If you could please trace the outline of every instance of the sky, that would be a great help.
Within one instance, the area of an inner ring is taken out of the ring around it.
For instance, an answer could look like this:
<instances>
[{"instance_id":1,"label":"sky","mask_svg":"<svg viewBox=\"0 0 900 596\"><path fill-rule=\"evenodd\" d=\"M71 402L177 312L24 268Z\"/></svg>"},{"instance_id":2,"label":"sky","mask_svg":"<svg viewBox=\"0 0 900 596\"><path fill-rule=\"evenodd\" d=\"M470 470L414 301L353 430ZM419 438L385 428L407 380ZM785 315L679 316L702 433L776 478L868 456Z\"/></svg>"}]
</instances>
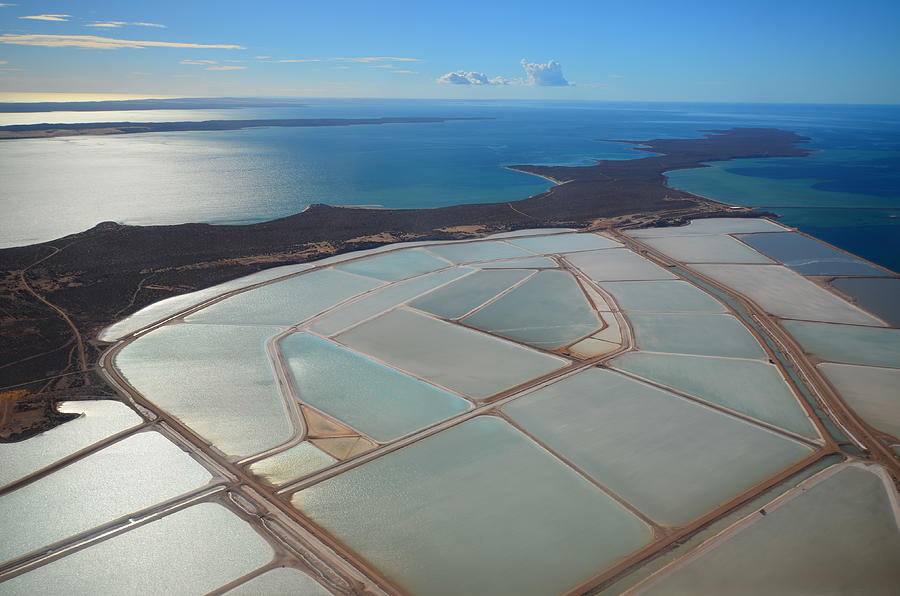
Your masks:
<instances>
[{"instance_id":1,"label":"sky","mask_svg":"<svg viewBox=\"0 0 900 596\"><path fill-rule=\"evenodd\" d=\"M84 0L12 0L0 3L0 93L112 94L142 96L248 96L562 99L571 100L845 103L900 104L900 0L736 0L517 1L305 1L157 0L149 2Z\"/></svg>"}]
</instances>

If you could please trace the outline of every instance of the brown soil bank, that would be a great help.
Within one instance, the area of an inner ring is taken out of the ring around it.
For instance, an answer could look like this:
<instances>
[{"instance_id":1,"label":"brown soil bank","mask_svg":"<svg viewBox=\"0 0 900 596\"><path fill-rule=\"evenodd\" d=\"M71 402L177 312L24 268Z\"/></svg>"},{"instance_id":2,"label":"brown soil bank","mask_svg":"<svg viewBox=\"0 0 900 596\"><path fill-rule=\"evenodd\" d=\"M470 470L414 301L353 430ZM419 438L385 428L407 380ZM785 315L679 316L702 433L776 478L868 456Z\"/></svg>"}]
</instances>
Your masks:
<instances>
[{"instance_id":1,"label":"brown soil bank","mask_svg":"<svg viewBox=\"0 0 900 596\"><path fill-rule=\"evenodd\" d=\"M804 156L810 152L796 145L806 139L791 132L774 129L735 129L712 132L703 139L634 141L642 150L663 155L623 161L600 161L589 167L510 166L517 170L565 182L544 193L515 202L404 210L342 208L316 204L297 215L258 224L234 226L195 224L138 227L106 222L86 231L46 243L0 250L0 390L24 389L52 400L107 393L90 369L103 346L90 339L101 328L152 302L278 265L302 262L341 252L370 248L392 240L411 239L447 240L531 227L626 225L674 225L693 217L753 215L751 210L725 206L666 186L665 171L701 167L703 162L740 158Z\"/></svg>"}]
</instances>

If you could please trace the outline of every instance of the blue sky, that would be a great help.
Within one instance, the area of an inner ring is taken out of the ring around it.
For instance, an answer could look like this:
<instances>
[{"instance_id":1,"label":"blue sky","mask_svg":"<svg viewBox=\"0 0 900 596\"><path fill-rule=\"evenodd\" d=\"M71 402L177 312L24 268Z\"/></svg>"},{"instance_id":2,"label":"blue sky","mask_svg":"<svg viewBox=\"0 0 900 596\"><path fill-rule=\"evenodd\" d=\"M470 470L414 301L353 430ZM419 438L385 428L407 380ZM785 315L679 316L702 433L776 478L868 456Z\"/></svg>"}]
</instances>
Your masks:
<instances>
[{"instance_id":1,"label":"blue sky","mask_svg":"<svg viewBox=\"0 0 900 596\"><path fill-rule=\"evenodd\" d=\"M235 95L369 97L532 98L674 101L900 103L900 0L661 1L637 0L574 2L391 2L167 1L148 2L9 0L0 7L0 92L106 93L191 96Z\"/></svg>"}]
</instances>

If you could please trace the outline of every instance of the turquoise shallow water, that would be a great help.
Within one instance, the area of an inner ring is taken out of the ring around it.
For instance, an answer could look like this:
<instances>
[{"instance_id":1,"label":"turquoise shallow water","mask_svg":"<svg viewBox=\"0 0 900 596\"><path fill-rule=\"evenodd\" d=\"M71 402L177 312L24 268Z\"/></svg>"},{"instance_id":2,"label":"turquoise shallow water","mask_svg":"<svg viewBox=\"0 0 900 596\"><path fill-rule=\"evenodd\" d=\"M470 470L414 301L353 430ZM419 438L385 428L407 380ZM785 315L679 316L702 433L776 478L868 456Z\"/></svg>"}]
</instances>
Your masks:
<instances>
[{"instance_id":1,"label":"turquoise shallow water","mask_svg":"<svg viewBox=\"0 0 900 596\"><path fill-rule=\"evenodd\" d=\"M900 232L900 106L863 106L517 101L381 100L309 100L307 108L121 113L40 113L15 115L16 123L73 121L154 120L415 116L487 117L491 120L381 126L170 133L76 139L31 140L0 144L0 188L4 197L0 222L0 247L28 244L80 231L107 219L132 224L166 224L200 221L218 223L261 221L296 213L312 203L381 205L402 208L513 200L541 192L549 186L546 180L502 168L514 164L588 165L592 159L626 159L645 156L627 145L599 139L695 138L707 131L742 125L786 128L810 137L809 146L820 151L807 158L735 161L719 169L673 173L673 185L729 202L757 204L778 212L786 223L895 270L900 268ZM10 114L0 114L0 123L12 123Z\"/></svg>"}]
</instances>

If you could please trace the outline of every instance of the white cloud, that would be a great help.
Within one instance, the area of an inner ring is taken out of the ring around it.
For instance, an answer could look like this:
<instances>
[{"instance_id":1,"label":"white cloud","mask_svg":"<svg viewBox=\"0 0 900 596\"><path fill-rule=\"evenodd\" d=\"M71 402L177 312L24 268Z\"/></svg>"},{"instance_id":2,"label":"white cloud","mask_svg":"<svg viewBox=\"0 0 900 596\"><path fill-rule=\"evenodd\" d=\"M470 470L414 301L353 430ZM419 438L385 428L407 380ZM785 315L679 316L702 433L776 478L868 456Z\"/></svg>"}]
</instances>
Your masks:
<instances>
[{"instance_id":1,"label":"white cloud","mask_svg":"<svg viewBox=\"0 0 900 596\"><path fill-rule=\"evenodd\" d=\"M624 78L624 75L618 74L611 74L607 76L610 78Z\"/></svg>"},{"instance_id":2,"label":"white cloud","mask_svg":"<svg viewBox=\"0 0 900 596\"><path fill-rule=\"evenodd\" d=\"M243 70L247 68L246 66L228 65L222 66L212 66L205 68L205 70L212 71L226 71L239 70Z\"/></svg>"},{"instance_id":3,"label":"white cloud","mask_svg":"<svg viewBox=\"0 0 900 596\"><path fill-rule=\"evenodd\" d=\"M24 19L36 20L49 21L57 21L64 22L69 20L73 16L66 14L42 14L38 15L21 16L17 18Z\"/></svg>"},{"instance_id":4,"label":"white cloud","mask_svg":"<svg viewBox=\"0 0 900 596\"><path fill-rule=\"evenodd\" d=\"M445 74L438 78L437 82L446 84L465 85L505 85L511 82L502 77L497 77L489 78L485 73L470 71L463 71L459 70Z\"/></svg>"},{"instance_id":5,"label":"white cloud","mask_svg":"<svg viewBox=\"0 0 900 596\"><path fill-rule=\"evenodd\" d=\"M0 65L4 65L8 64L8 61L2 60L0 60Z\"/></svg>"},{"instance_id":6,"label":"white cloud","mask_svg":"<svg viewBox=\"0 0 900 596\"><path fill-rule=\"evenodd\" d=\"M146 27L161 28L167 28L167 26L163 24L154 23L148 22L132 22L131 25L138 26Z\"/></svg>"},{"instance_id":7,"label":"white cloud","mask_svg":"<svg viewBox=\"0 0 900 596\"><path fill-rule=\"evenodd\" d=\"M127 48L140 48L157 47L203 49L246 49L242 46L234 44L208 44L150 41L128 40L97 36L79 35L49 35L27 34L1 34L0 39L0 44L52 47L75 47L85 49L113 50Z\"/></svg>"},{"instance_id":8,"label":"white cloud","mask_svg":"<svg viewBox=\"0 0 900 596\"><path fill-rule=\"evenodd\" d=\"M417 71L408 70L404 69L400 69L396 70L392 70L391 72L393 73L402 74L419 74L419 72Z\"/></svg>"},{"instance_id":9,"label":"white cloud","mask_svg":"<svg viewBox=\"0 0 900 596\"><path fill-rule=\"evenodd\" d=\"M0 7L7 7L16 6L16 4L6 3L0 3Z\"/></svg>"},{"instance_id":10,"label":"white cloud","mask_svg":"<svg viewBox=\"0 0 900 596\"><path fill-rule=\"evenodd\" d=\"M104 28L117 28L128 24L127 22L113 21L105 21L101 22L97 22L85 25L85 26L89 27Z\"/></svg>"},{"instance_id":11,"label":"white cloud","mask_svg":"<svg viewBox=\"0 0 900 596\"><path fill-rule=\"evenodd\" d=\"M545 64L527 62L524 58L520 62L526 74L525 84L532 86L571 86L562 73L562 68L559 62L552 60Z\"/></svg>"},{"instance_id":12,"label":"white cloud","mask_svg":"<svg viewBox=\"0 0 900 596\"><path fill-rule=\"evenodd\" d=\"M211 60L199 60L188 59L180 61L180 64L189 65L208 65L217 64L219 61Z\"/></svg>"},{"instance_id":13,"label":"white cloud","mask_svg":"<svg viewBox=\"0 0 900 596\"><path fill-rule=\"evenodd\" d=\"M418 58L396 57L336 57L330 59L336 61L344 61L365 63L372 62L419 62L423 60Z\"/></svg>"},{"instance_id":14,"label":"white cloud","mask_svg":"<svg viewBox=\"0 0 900 596\"><path fill-rule=\"evenodd\" d=\"M281 59L277 60L270 61L276 63L302 63L317 62L321 62L321 59Z\"/></svg>"},{"instance_id":15,"label":"white cloud","mask_svg":"<svg viewBox=\"0 0 900 596\"><path fill-rule=\"evenodd\" d=\"M271 58L271 56L265 55L258 55L260 56L255 56L255 59L262 60Z\"/></svg>"},{"instance_id":16,"label":"white cloud","mask_svg":"<svg viewBox=\"0 0 900 596\"><path fill-rule=\"evenodd\" d=\"M343 65L338 65L340 66L336 66L330 67L333 69L342 70L351 69L351 66Z\"/></svg>"}]
</instances>

